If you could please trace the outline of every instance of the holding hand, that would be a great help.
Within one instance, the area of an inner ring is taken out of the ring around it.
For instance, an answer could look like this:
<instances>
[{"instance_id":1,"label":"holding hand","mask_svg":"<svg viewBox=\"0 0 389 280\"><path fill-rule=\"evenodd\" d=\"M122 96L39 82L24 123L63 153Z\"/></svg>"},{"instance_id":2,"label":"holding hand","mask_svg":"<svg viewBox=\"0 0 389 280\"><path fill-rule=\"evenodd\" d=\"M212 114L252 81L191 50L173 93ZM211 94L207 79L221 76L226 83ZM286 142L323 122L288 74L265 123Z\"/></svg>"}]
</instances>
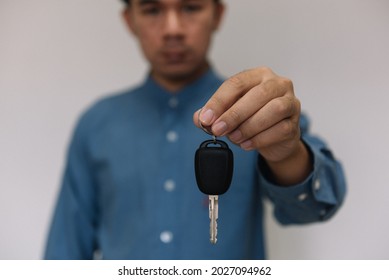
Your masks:
<instances>
[{"instance_id":1,"label":"holding hand","mask_svg":"<svg viewBox=\"0 0 389 280\"><path fill-rule=\"evenodd\" d=\"M276 75L271 69L263 67L249 70L237 74L226 80L204 106L201 111L197 111L193 118L195 125L199 126L198 119L204 127L208 127L215 136L227 136L231 142L235 143L245 150L257 150L266 161L272 171L276 181L281 184L294 184L304 180L311 170L311 164L308 151L300 139L299 119L300 115L300 101L295 97L292 82L288 79Z\"/></svg>"}]
</instances>

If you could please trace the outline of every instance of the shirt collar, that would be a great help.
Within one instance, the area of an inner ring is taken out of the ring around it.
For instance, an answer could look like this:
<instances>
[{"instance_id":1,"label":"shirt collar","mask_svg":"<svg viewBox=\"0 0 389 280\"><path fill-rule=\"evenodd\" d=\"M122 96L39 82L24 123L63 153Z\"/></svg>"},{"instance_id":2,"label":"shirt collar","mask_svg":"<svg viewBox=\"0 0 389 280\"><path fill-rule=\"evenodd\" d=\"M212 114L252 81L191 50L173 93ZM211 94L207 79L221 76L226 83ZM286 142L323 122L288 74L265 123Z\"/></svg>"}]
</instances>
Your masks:
<instances>
[{"instance_id":1,"label":"shirt collar","mask_svg":"<svg viewBox=\"0 0 389 280\"><path fill-rule=\"evenodd\" d=\"M207 71L202 74L199 78L187 85L174 94L165 89L161 86L148 74L142 87L149 95L152 95L152 98L161 104L167 104L169 99L176 98L180 104L184 104L191 101L195 99L201 99L209 96L209 88L215 87L215 84L221 84L222 79L216 74L214 70L210 67Z\"/></svg>"}]
</instances>

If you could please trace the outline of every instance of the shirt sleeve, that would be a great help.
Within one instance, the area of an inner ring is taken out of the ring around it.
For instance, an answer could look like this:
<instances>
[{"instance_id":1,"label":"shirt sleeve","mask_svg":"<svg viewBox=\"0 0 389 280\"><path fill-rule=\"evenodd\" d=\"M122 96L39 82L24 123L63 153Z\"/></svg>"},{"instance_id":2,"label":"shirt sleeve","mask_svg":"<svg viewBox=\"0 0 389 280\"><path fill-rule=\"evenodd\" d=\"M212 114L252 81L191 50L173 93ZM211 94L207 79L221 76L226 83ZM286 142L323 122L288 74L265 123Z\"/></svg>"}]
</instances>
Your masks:
<instances>
[{"instance_id":1,"label":"shirt sleeve","mask_svg":"<svg viewBox=\"0 0 389 280\"><path fill-rule=\"evenodd\" d=\"M52 221L47 241L46 248L44 255L44 259L92 259L95 249L96 239L95 235L97 223L97 211L96 207L94 185L86 148L86 130L88 126L84 118L79 123L75 130L68 152L68 156L61 188Z\"/></svg>"},{"instance_id":2,"label":"shirt sleeve","mask_svg":"<svg viewBox=\"0 0 389 280\"><path fill-rule=\"evenodd\" d=\"M346 191L346 184L343 170L340 162L336 160L331 152L323 140L308 133L309 122L306 116L302 115L300 121L302 140L310 151L313 161L313 170L309 176L301 183L293 186L279 186L275 184L266 175L268 171L263 159L259 155L259 178L260 184L269 198L274 203L274 214L277 220L282 224L296 224L307 223L326 220L333 216L335 212L339 209L344 199Z\"/></svg>"}]
</instances>

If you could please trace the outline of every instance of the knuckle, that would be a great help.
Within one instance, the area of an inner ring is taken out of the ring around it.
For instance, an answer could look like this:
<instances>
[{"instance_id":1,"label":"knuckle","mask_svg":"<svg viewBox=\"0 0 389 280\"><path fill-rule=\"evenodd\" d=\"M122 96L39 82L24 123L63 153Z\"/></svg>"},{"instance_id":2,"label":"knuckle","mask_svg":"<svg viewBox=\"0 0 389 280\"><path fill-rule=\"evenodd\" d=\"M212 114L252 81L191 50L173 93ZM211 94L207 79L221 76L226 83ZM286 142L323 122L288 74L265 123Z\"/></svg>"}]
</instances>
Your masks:
<instances>
[{"instance_id":1,"label":"knuckle","mask_svg":"<svg viewBox=\"0 0 389 280\"><path fill-rule=\"evenodd\" d=\"M295 98L294 100L294 104L296 109L296 111L299 115L301 111L301 103L299 99Z\"/></svg>"},{"instance_id":2,"label":"knuckle","mask_svg":"<svg viewBox=\"0 0 389 280\"><path fill-rule=\"evenodd\" d=\"M284 100L280 98L275 100L275 108L276 114L281 115L279 116L284 116L284 117L289 115L292 107L291 102Z\"/></svg>"},{"instance_id":3,"label":"knuckle","mask_svg":"<svg viewBox=\"0 0 389 280\"><path fill-rule=\"evenodd\" d=\"M284 78L280 78L280 82L282 86L285 90L292 89L293 91L293 84L292 80L282 77Z\"/></svg>"},{"instance_id":4,"label":"knuckle","mask_svg":"<svg viewBox=\"0 0 389 280\"><path fill-rule=\"evenodd\" d=\"M264 92L270 93L274 87L274 80L272 79L267 79L269 80L265 80L262 84L261 87Z\"/></svg>"},{"instance_id":5,"label":"knuckle","mask_svg":"<svg viewBox=\"0 0 389 280\"><path fill-rule=\"evenodd\" d=\"M275 109L276 113L286 118L286 117L290 117L297 114L297 115L300 114L301 107L301 103L300 102L297 98L293 97L284 97L276 100Z\"/></svg>"},{"instance_id":6,"label":"knuckle","mask_svg":"<svg viewBox=\"0 0 389 280\"><path fill-rule=\"evenodd\" d=\"M239 91L243 90L244 88L244 81L242 79L239 75L239 74L231 77L226 80L226 84L231 87Z\"/></svg>"},{"instance_id":7,"label":"knuckle","mask_svg":"<svg viewBox=\"0 0 389 280\"><path fill-rule=\"evenodd\" d=\"M281 126L283 136L287 139L292 138L293 138L297 131L297 129L294 124L291 120L284 120L282 123L282 128Z\"/></svg>"},{"instance_id":8,"label":"knuckle","mask_svg":"<svg viewBox=\"0 0 389 280\"><path fill-rule=\"evenodd\" d=\"M265 148L270 145L269 144L266 138L260 135L256 135L255 137L251 138L251 140L256 148L259 149Z\"/></svg>"},{"instance_id":9,"label":"knuckle","mask_svg":"<svg viewBox=\"0 0 389 280\"><path fill-rule=\"evenodd\" d=\"M214 95L212 99L212 100L214 104L214 105L219 106L225 105L224 104L223 98L222 98L218 95Z\"/></svg>"},{"instance_id":10,"label":"knuckle","mask_svg":"<svg viewBox=\"0 0 389 280\"><path fill-rule=\"evenodd\" d=\"M228 117L230 121L231 122L235 124L239 124L240 123L242 118L238 111L237 111L233 108L231 108L228 112Z\"/></svg>"},{"instance_id":11,"label":"knuckle","mask_svg":"<svg viewBox=\"0 0 389 280\"><path fill-rule=\"evenodd\" d=\"M269 67L265 66L260 66L262 67L258 67L257 69L259 72L266 73L273 73L273 72Z\"/></svg>"}]
</instances>

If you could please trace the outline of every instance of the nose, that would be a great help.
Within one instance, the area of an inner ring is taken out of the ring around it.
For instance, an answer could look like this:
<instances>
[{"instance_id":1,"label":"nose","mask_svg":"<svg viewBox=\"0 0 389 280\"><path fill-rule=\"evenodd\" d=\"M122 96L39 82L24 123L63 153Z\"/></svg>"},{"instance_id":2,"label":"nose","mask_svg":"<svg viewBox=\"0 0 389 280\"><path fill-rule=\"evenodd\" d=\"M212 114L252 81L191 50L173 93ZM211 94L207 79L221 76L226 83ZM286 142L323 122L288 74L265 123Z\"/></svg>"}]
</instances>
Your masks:
<instances>
[{"instance_id":1,"label":"nose","mask_svg":"<svg viewBox=\"0 0 389 280\"><path fill-rule=\"evenodd\" d=\"M171 10L166 14L164 26L164 31L165 35L182 35L183 33L183 23L180 15L177 11Z\"/></svg>"}]
</instances>

